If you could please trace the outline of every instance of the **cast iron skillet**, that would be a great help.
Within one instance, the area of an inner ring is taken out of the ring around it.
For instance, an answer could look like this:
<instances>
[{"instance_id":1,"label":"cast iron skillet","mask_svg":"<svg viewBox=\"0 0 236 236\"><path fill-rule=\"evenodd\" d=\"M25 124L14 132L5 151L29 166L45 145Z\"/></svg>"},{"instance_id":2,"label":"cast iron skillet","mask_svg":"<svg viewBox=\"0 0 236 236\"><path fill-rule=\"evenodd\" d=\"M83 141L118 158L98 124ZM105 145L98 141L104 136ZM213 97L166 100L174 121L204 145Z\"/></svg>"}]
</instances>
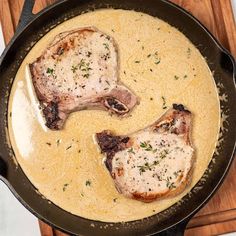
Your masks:
<instances>
[{"instance_id":1,"label":"cast iron skillet","mask_svg":"<svg viewBox=\"0 0 236 236\"><path fill-rule=\"evenodd\" d=\"M182 235L188 221L209 199L223 180L233 159L235 150L236 130L236 108L235 103L236 99L235 78L235 62L233 58L217 41L203 25L192 16L181 8L165 0L63 0L47 8L36 15L31 14L34 0L25 0L20 23L16 33L14 37L4 52L0 60L0 135L1 139L0 146L0 179L6 184L21 203L36 216L47 223L65 232L72 234L104 236L109 235L151 235L161 233L160 235ZM37 191L14 160L14 153L8 141L7 118L8 100L11 88L16 72L25 56L37 41L52 28L64 21L85 11L108 7L130 9L143 12L160 18L177 28L185 34L200 51L207 61L210 68L214 73L214 78L219 91L219 95L227 99L221 99L220 103L222 116L225 120L221 128L220 134L219 143L212 160L204 175L192 190L181 201L164 211L153 216L140 220L124 223L110 223L94 221L70 214L42 197Z\"/></svg>"}]
</instances>

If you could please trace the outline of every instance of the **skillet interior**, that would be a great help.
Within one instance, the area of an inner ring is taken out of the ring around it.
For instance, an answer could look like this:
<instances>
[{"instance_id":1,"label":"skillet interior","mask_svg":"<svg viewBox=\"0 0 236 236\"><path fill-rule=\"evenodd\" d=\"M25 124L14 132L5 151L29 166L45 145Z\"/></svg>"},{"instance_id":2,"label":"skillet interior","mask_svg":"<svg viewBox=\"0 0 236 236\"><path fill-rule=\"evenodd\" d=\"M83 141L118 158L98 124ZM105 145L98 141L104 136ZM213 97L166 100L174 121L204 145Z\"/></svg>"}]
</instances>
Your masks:
<instances>
[{"instance_id":1,"label":"skillet interior","mask_svg":"<svg viewBox=\"0 0 236 236\"><path fill-rule=\"evenodd\" d=\"M0 155L6 162L6 172L2 173L8 181L4 180L9 186L13 192L22 203L38 217L55 226L68 232L75 233L79 233L83 235L90 235L96 231L96 235L120 235L143 234L151 234L165 229L175 224L198 209L203 202L208 198L215 189L224 175L232 159L236 137L235 127L236 117L236 109L234 105L236 98L234 79L232 81L233 73L233 61L204 29L197 24L194 19L187 17L185 12L164 1L146 0L131 1L113 0L100 0L80 1L72 0L70 1L63 1L48 9L39 14L35 20L28 26L12 45L6 53L1 62L0 73L0 105L1 103L0 116L2 121L0 124L2 141L0 144ZM160 18L166 21L177 28L186 35L207 59L208 64L211 70L214 71L214 76L220 95L224 95L228 98L221 102L222 116L226 119L221 128L221 135L219 145L216 151L207 171L192 191L179 202L166 210L154 216L146 218L142 220L125 223L108 224L84 219L78 216L75 216L65 211L44 199L36 192L34 187L24 174L20 167L16 168L13 156L13 151L9 148L7 138L7 115L8 99L12 83L16 73L24 57L35 43L47 32L61 22L85 11L107 7L120 8L141 11Z\"/></svg>"}]
</instances>

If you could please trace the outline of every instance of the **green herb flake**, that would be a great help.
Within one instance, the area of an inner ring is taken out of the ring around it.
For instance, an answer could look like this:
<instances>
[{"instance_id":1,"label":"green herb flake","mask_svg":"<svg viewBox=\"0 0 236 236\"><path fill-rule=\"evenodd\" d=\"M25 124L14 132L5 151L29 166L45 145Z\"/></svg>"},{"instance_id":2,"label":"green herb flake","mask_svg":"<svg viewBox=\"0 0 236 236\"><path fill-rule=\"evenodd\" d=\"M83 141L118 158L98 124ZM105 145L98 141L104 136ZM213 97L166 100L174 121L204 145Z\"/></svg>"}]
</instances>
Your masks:
<instances>
[{"instance_id":1,"label":"green herb flake","mask_svg":"<svg viewBox=\"0 0 236 236\"><path fill-rule=\"evenodd\" d=\"M109 46L108 43L103 43L103 44L105 48L105 49L109 50Z\"/></svg>"},{"instance_id":2,"label":"green herb flake","mask_svg":"<svg viewBox=\"0 0 236 236\"><path fill-rule=\"evenodd\" d=\"M152 151L152 149L153 149L151 144L147 142L140 142L140 147L144 149L146 151Z\"/></svg>"},{"instance_id":3,"label":"green herb flake","mask_svg":"<svg viewBox=\"0 0 236 236\"><path fill-rule=\"evenodd\" d=\"M79 68L83 73L83 75L81 75L85 78L88 78L90 75L89 71L93 69L91 68L90 67L90 63L88 62L86 63L84 59L81 59L80 63L78 64Z\"/></svg>"},{"instance_id":4,"label":"green herb flake","mask_svg":"<svg viewBox=\"0 0 236 236\"><path fill-rule=\"evenodd\" d=\"M53 145L49 142L47 142L45 143L49 146Z\"/></svg>"},{"instance_id":5,"label":"green herb flake","mask_svg":"<svg viewBox=\"0 0 236 236\"><path fill-rule=\"evenodd\" d=\"M46 73L53 76L54 70L55 69L49 68L48 67Z\"/></svg>"},{"instance_id":6,"label":"green herb flake","mask_svg":"<svg viewBox=\"0 0 236 236\"><path fill-rule=\"evenodd\" d=\"M155 161L151 164L150 165L147 161L144 165L140 166L138 166L139 170L139 173L140 175L147 170L152 170L153 167L157 165L159 165L160 162L159 161Z\"/></svg>"},{"instance_id":7,"label":"green herb flake","mask_svg":"<svg viewBox=\"0 0 236 236\"><path fill-rule=\"evenodd\" d=\"M63 192L66 191L66 187L67 188L69 184L67 183L66 182L63 186Z\"/></svg>"},{"instance_id":8,"label":"green herb flake","mask_svg":"<svg viewBox=\"0 0 236 236\"><path fill-rule=\"evenodd\" d=\"M72 65L71 70L74 74L78 69L78 66L76 66Z\"/></svg>"},{"instance_id":9,"label":"green herb flake","mask_svg":"<svg viewBox=\"0 0 236 236\"><path fill-rule=\"evenodd\" d=\"M189 47L187 50L187 58L189 59L191 55L191 49Z\"/></svg>"},{"instance_id":10,"label":"green herb flake","mask_svg":"<svg viewBox=\"0 0 236 236\"><path fill-rule=\"evenodd\" d=\"M166 104L166 100L164 96L160 97L162 98L162 103L163 101L162 108L162 109L166 109L167 108Z\"/></svg>"},{"instance_id":11,"label":"green herb flake","mask_svg":"<svg viewBox=\"0 0 236 236\"><path fill-rule=\"evenodd\" d=\"M91 181L90 180L86 180L85 186L86 185L87 186L91 186Z\"/></svg>"},{"instance_id":12,"label":"green herb flake","mask_svg":"<svg viewBox=\"0 0 236 236\"><path fill-rule=\"evenodd\" d=\"M140 61L135 61L135 63L140 63Z\"/></svg>"},{"instance_id":13,"label":"green herb flake","mask_svg":"<svg viewBox=\"0 0 236 236\"><path fill-rule=\"evenodd\" d=\"M179 78L179 76L175 75L174 78L176 80L180 79Z\"/></svg>"},{"instance_id":14,"label":"green herb flake","mask_svg":"<svg viewBox=\"0 0 236 236\"><path fill-rule=\"evenodd\" d=\"M130 150L129 148L127 152L134 154L135 154L133 147L130 148Z\"/></svg>"},{"instance_id":15,"label":"green herb flake","mask_svg":"<svg viewBox=\"0 0 236 236\"><path fill-rule=\"evenodd\" d=\"M65 149L68 150L73 147L72 146L72 145L69 146Z\"/></svg>"},{"instance_id":16,"label":"green herb flake","mask_svg":"<svg viewBox=\"0 0 236 236\"><path fill-rule=\"evenodd\" d=\"M169 153L167 149L166 149L161 152L159 157L161 158L159 159L164 159L167 155Z\"/></svg>"},{"instance_id":17,"label":"green herb flake","mask_svg":"<svg viewBox=\"0 0 236 236\"><path fill-rule=\"evenodd\" d=\"M176 188L176 187L173 182L167 182L167 186L170 190Z\"/></svg>"},{"instance_id":18,"label":"green herb flake","mask_svg":"<svg viewBox=\"0 0 236 236\"><path fill-rule=\"evenodd\" d=\"M61 142L61 139L57 139L56 142L57 146L59 146Z\"/></svg>"},{"instance_id":19,"label":"green herb flake","mask_svg":"<svg viewBox=\"0 0 236 236\"><path fill-rule=\"evenodd\" d=\"M185 78L189 77L185 74L184 77Z\"/></svg>"},{"instance_id":20,"label":"green herb flake","mask_svg":"<svg viewBox=\"0 0 236 236\"><path fill-rule=\"evenodd\" d=\"M178 172L176 171L173 173L175 177L176 179L178 176Z\"/></svg>"}]
</instances>

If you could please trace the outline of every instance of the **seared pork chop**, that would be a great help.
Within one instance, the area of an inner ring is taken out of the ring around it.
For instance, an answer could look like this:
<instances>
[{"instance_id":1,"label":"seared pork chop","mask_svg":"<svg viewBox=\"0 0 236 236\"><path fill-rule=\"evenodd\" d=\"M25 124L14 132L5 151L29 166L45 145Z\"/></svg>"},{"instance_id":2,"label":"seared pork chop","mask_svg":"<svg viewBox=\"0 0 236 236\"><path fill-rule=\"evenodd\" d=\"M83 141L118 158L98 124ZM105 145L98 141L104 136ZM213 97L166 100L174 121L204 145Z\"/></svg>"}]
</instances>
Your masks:
<instances>
[{"instance_id":1,"label":"seared pork chop","mask_svg":"<svg viewBox=\"0 0 236 236\"><path fill-rule=\"evenodd\" d=\"M179 105L173 104L173 109L169 109L163 116L150 126L142 130L126 136L115 136L109 131L105 131L96 134L96 139L101 151L106 157L105 163L114 181L118 191L128 197L142 201L149 202L172 195L175 195L183 191L191 179L191 171L193 163L193 155L194 151L190 141L191 113L185 109L183 105Z\"/></svg>"},{"instance_id":2,"label":"seared pork chop","mask_svg":"<svg viewBox=\"0 0 236 236\"><path fill-rule=\"evenodd\" d=\"M137 103L137 97L126 87L118 82L118 56L116 44L112 38L106 34L101 32L94 28L82 28L75 30L66 32L59 34L36 61L29 65L35 92L41 105L44 116L46 120L46 126L51 129L61 129L66 119L71 112L91 108L96 108L106 109L113 113L120 115L127 114Z\"/></svg>"}]
</instances>

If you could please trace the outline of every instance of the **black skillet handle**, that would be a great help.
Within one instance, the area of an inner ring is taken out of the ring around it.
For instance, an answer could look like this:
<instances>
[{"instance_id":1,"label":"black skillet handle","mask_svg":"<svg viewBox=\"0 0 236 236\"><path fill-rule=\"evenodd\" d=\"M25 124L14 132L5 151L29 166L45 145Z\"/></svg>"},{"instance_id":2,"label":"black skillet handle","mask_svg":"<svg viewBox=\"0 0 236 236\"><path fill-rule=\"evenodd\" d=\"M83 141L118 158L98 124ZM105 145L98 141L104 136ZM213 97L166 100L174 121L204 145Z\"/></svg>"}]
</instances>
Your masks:
<instances>
[{"instance_id":1,"label":"black skillet handle","mask_svg":"<svg viewBox=\"0 0 236 236\"><path fill-rule=\"evenodd\" d=\"M236 83L236 63L234 58L228 51L224 50L221 54L220 60L221 66L221 67L227 71L231 74L233 74L233 77Z\"/></svg>"},{"instance_id":2,"label":"black skillet handle","mask_svg":"<svg viewBox=\"0 0 236 236\"><path fill-rule=\"evenodd\" d=\"M11 43L13 43L13 42L17 36L24 28L34 17L34 15L32 12L35 1L36 0L25 0L24 3L18 26L17 27L15 34L13 38L7 47L10 47ZM3 157L1 156L1 152L0 154L0 179L2 179L2 177L6 179L7 177L7 164ZM1 64L1 59L0 62ZM5 50L6 52L6 49Z\"/></svg>"},{"instance_id":3,"label":"black skillet handle","mask_svg":"<svg viewBox=\"0 0 236 236\"><path fill-rule=\"evenodd\" d=\"M190 217L186 219L174 226L160 233L153 235L156 236L184 236L184 232L188 223L191 218L192 217Z\"/></svg>"},{"instance_id":4,"label":"black skillet handle","mask_svg":"<svg viewBox=\"0 0 236 236\"><path fill-rule=\"evenodd\" d=\"M16 30L16 34L20 33L29 22L33 19L35 15L32 12L34 6L35 0L25 0L24 3L20 18L19 23Z\"/></svg>"}]
</instances>

